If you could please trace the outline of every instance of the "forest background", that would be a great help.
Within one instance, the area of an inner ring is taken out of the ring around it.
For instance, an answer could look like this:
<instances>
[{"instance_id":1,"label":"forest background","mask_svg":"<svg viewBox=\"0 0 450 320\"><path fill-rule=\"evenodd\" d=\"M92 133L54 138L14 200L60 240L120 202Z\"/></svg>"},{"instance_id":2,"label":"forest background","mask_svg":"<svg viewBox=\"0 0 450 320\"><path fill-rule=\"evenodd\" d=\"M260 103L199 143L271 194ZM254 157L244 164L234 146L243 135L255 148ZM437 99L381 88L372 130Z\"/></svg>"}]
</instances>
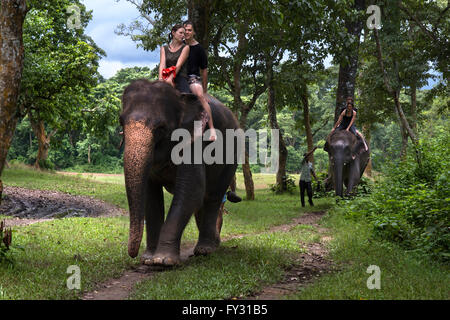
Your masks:
<instances>
[{"instance_id":1,"label":"forest background","mask_svg":"<svg viewBox=\"0 0 450 320\"><path fill-rule=\"evenodd\" d=\"M374 194L362 214L370 216L375 213L374 224L394 239L422 241L421 247L448 258L449 140L448 120L449 104L448 72L449 50L449 2L416 0L365 1L361 0L265 1L250 0L245 2L225 0L188 1L166 0L127 0L135 5L140 17L130 25L120 25L116 33L131 37L139 47L152 52L166 41L170 26L189 17L196 23L198 40L209 52L209 92L225 103L236 115L242 128L260 130L280 129L280 166L275 183L282 192L288 187L283 182L288 174L299 172L303 153L317 146L322 147L347 96L354 96L358 112L357 127L365 136L371 146L371 162L366 171L366 176L380 175L385 182ZM134 79L145 78L152 80L157 78L156 69L141 67L123 69L110 79L104 79L98 72L99 61L105 54L84 31L92 15L79 0L52 0L48 1L28 1L29 8L23 26L24 57L22 78L15 116L18 120L7 158L9 164L18 162L44 169L86 172L122 173L121 129L118 122L123 89ZM244 175L246 200L255 199L251 173L261 171L261 166L245 163L239 169ZM328 166L328 155L319 147L314 156L315 169L325 177ZM68 22L72 13L66 10L71 4L79 8L79 24L75 28ZM371 4L380 8L380 28L373 28L373 12L366 11ZM324 60L331 55L332 65L325 67ZM394 199L386 202L386 191ZM400 209L404 216L393 217ZM414 208L401 207L409 202Z\"/></svg>"}]
</instances>

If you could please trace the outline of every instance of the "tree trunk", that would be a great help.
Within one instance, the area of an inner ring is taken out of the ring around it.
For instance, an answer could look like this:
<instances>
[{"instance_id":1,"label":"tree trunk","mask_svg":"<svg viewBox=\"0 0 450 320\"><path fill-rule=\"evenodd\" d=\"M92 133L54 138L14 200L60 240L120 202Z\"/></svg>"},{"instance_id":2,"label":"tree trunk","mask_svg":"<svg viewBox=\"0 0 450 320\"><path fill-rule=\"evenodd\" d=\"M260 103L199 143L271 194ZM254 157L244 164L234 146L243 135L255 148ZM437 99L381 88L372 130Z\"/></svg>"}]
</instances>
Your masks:
<instances>
[{"instance_id":1,"label":"tree trunk","mask_svg":"<svg viewBox=\"0 0 450 320\"><path fill-rule=\"evenodd\" d=\"M397 108L395 109L401 136L402 142L401 146L400 151L399 157L402 162L404 162L406 161L407 153L408 139L408 135L407 131L404 126L402 122L398 111Z\"/></svg>"},{"instance_id":2,"label":"tree trunk","mask_svg":"<svg viewBox=\"0 0 450 320\"><path fill-rule=\"evenodd\" d=\"M273 66L272 61L267 61L268 67L267 81L268 91L268 103L267 101L268 115L269 119L271 128L279 131L279 161L278 170L276 176L276 184L282 188L280 188L281 192L287 191L286 178L286 166L288 153L284 139L277 120L277 114L275 98L275 92L273 74Z\"/></svg>"},{"instance_id":3,"label":"tree trunk","mask_svg":"<svg viewBox=\"0 0 450 320\"><path fill-rule=\"evenodd\" d=\"M255 200L254 185L254 183L252 177L252 173L250 168L249 161L248 153L246 151L245 153L245 162L246 163L242 164L244 180L246 192L246 200Z\"/></svg>"},{"instance_id":4,"label":"tree trunk","mask_svg":"<svg viewBox=\"0 0 450 320\"><path fill-rule=\"evenodd\" d=\"M307 86L304 82L300 91L301 99L303 106L303 111L304 123L306 134L307 148L307 152L308 152L312 151L314 147L313 142L313 138L311 126L310 122L309 109L309 103ZM314 163L314 154L311 154L309 157L310 162Z\"/></svg>"},{"instance_id":5,"label":"tree trunk","mask_svg":"<svg viewBox=\"0 0 450 320\"><path fill-rule=\"evenodd\" d=\"M346 19L345 25L347 30L354 41L351 45L344 47L339 68L339 74L337 91L336 96L335 118L333 124L335 124L338 119L341 110L346 107L345 103L347 97L354 97L358 65L358 54L361 32L363 28L364 22L362 19L354 20L353 16ZM366 11L365 0L355 0L354 6L358 11Z\"/></svg>"},{"instance_id":6,"label":"tree trunk","mask_svg":"<svg viewBox=\"0 0 450 320\"><path fill-rule=\"evenodd\" d=\"M249 163L249 156L247 151L245 151L245 160L243 164L242 165L244 180L245 187L246 191L246 200L253 200L255 199L254 188L254 182L253 182L251 169ZM239 108L242 110L240 119L239 120L240 124L240 128L245 131L246 128L248 112L246 112L246 109L242 106Z\"/></svg>"},{"instance_id":7,"label":"tree trunk","mask_svg":"<svg viewBox=\"0 0 450 320\"><path fill-rule=\"evenodd\" d=\"M412 86L411 84L411 113L412 121L411 126L414 132L417 134L417 99L416 95L417 89L416 84L415 82Z\"/></svg>"},{"instance_id":8,"label":"tree trunk","mask_svg":"<svg viewBox=\"0 0 450 320\"><path fill-rule=\"evenodd\" d=\"M209 29L211 13L211 8L214 0L188 0L188 19L192 21L194 24L196 36L196 40L208 51L209 45Z\"/></svg>"},{"instance_id":9,"label":"tree trunk","mask_svg":"<svg viewBox=\"0 0 450 320\"><path fill-rule=\"evenodd\" d=\"M91 145L89 145L88 148L88 164L91 164Z\"/></svg>"},{"instance_id":10,"label":"tree trunk","mask_svg":"<svg viewBox=\"0 0 450 320\"><path fill-rule=\"evenodd\" d=\"M38 150L36 158L35 165L34 165L36 169L41 169L41 165L48 157L48 153L50 145L50 137L46 134L44 122L39 116L35 117L31 115L31 110L29 116L31 125L38 142Z\"/></svg>"},{"instance_id":11,"label":"tree trunk","mask_svg":"<svg viewBox=\"0 0 450 320\"><path fill-rule=\"evenodd\" d=\"M24 53L22 33L23 31L23 24L27 11L26 0L0 0L0 98L0 178L2 173L17 123L17 101L19 93L22 74ZM0 201L1 203L2 184L0 179Z\"/></svg>"},{"instance_id":12,"label":"tree trunk","mask_svg":"<svg viewBox=\"0 0 450 320\"><path fill-rule=\"evenodd\" d=\"M400 94L400 90L394 90L390 84L389 78L385 68L383 58L381 44L376 27L374 30L374 34L376 42L377 52L377 59L383 75L383 79L385 87L388 93L392 95L394 100L395 110L398 116L403 127L407 132L413 143L415 149L416 155L416 160L419 166L421 166L421 157L419 149L419 142L417 137L410 125L405 115L401 106L399 94Z\"/></svg>"},{"instance_id":13,"label":"tree trunk","mask_svg":"<svg viewBox=\"0 0 450 320\"><path fill-rule=\"evenodd\" d=\"M370 146L371 136L371 130L372 126L371 123L365 123L362 128L365 139L368 146ZM372 177L372 163L371 158L370 156L366 167L365 172L367 176Z\"/></svg>"}]
</instances>

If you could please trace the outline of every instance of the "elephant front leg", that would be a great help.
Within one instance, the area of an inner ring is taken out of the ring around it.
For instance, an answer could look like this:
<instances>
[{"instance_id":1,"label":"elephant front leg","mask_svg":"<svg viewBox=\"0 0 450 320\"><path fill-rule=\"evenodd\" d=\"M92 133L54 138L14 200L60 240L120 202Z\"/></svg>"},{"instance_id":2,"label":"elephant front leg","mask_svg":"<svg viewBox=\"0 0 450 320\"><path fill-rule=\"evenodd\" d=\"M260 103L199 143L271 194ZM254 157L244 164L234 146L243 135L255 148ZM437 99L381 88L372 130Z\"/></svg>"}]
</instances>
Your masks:
<instances>
[{"instance_id":1,"label":"elephant front leg","mask_svg":"<svg viewBox=\"0 0 450 320\"><path fill-rule=\"evenodd\" d=\"M157 247L151 261L152 265L173 266L180 263L180 243L182 234L193 213L200 208L204 197L205 189L205 178L204 167L201 165L180 165L177 169L177 178L174 193L174 197L168 214L166 220L162 226Z\"/></svg>"},{"instance_id":2,"label":"elephant front leg","mask_svg":"<svg viewBox=\"0 0 450 320\"><path fill-rule=\"evenodd\" d=\"M357 186L360 180L360 168L359 163L358 161L354 161L351 163L348 175L348 182L346 194L347 196L351 194L353 190L354 187Z\"/></svg>"},{"instance_id":3,"label":"elephant front leg","mask_svg":"<svg viewBox=\"0 0 450 320\"><path fill-rule=\"evenodd\" d=\"M149 186L148 199L148 204L145 209L145 213L147 244L145 252L141 255L141 261L143 264L150 265L152 264L152 260L157 247L162 226L164 222L164 198L162 186L150 184Z\"/></svg>"}]
</instances>

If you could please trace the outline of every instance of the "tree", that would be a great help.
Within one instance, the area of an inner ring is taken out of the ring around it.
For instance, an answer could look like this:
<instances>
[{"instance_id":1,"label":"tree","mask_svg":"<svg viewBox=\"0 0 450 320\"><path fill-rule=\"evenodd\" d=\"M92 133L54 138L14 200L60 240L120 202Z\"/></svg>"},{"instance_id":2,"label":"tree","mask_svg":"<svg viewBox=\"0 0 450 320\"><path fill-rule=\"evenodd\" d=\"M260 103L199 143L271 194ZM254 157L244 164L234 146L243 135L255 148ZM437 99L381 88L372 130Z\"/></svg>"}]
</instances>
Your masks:
<instances>
[{"instance_id":1,"label":"tree","mask_svg":"<svg viewBox=\"0 0 450 320\"><path fill-rule=\"evenodd\" d=\"M341 111L346 107L345 103L347 97L354 97L358 65L358 56L361 32L363 28L364 22L362 14L366 11L365 0L354 0L353 9L345 15L345 26L348 38L342 43L342 50L339 55L338 59L340 63L338 85L336 95L336 104L334 122L335 124L338 119Z\"/></svg>"},{"instance_id":2,"label":"tree","mask_svg":"<svg viewBox=\"0 0 450 320\"><path fill-rule=\"evenodd\" d=\"M373 34L376 46L376 55L381 72L385 89L392 98L394 102L394 109L400 123L402 133L404 152L406 152L406 140L408 135L411 140L416 152L416 159L419 165L421 165L421 159L418 136L411 125L404 112L400 98L400 94L403 86L410 85L413 89L421 81L427 77L426 71L428 70L427 64L427 60L412 47L408 45L411 29L405 27L405 21L400 9L401 1L391 1L385 3L384 10L384 16L385 22L381 33L374 29ZM386 59L383 54L384 47L383 42L390 45L389 59ZM413 92L413 106L415 103L414 98L415 92ZM401 156L406 159L405 155Z\"/></svg>"},{"instance_id":3,"label":"tree","mask_svg":"<svg viewBox=\"0 0 450 320\"><path fill-rule=\"evenodd\" d=\"M42 2L35 5L30 11L25 22L24 29L25 59L20 101L22 114L28 114L34 132L39 144L35 167L39 168L46 163L51 139L59 130L69 128L80 116L81 109L87 102L86 98L91 88L97 83L99 76L97 71L99 58L104 54L89 37L84 34L84 30L91 17L78 0L53 0L49 2ZM72 28L67 22L68 16L66 10L67 6L76 4L80 9L80 28ZM47 133L46 127L52 127L51 132Z\"/></svg>"},{"instance_id":4,"label":"tree","mask_svg":"<svg viewBox=\"0 0 450 320\"><path fill-rule=\"evenodd\" d=\"M23 31L23 24L28 10L26 0L0 0L0 93L1 91L0 100L0 178L2 174L8 152L17 122L17 104L20 88L20 83L22 75L24 52L22 35ZM3 189L2 181L0 179L0 203Z\"/></svg>"}]
</instances>

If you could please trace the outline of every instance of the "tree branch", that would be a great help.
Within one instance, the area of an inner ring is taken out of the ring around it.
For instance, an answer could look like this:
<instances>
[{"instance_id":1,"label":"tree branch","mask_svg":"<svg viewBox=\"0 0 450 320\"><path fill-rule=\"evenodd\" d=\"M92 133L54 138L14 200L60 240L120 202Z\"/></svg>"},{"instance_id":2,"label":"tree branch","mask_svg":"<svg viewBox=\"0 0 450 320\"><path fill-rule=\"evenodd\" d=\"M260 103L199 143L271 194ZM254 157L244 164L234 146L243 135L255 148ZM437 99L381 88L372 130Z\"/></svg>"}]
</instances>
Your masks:
<instances>
[{"instance_id":1,"label":"tree branch","mask_svg":"<svg viewBox=\"0 0 450 320\"><path fill-rule=\"evenodd\" d=\"M129 2L136 6L136 7L139 11L140 15L145 19L151 24L154 26L155 26L156 22L150 16L143 12L142 7L143 3L135 0L126 0Z\"/></svg>"},{"instance_id":2,"label":"tree branch","mask_svg":"<svg viewBox=\"0 0 450 320\"><path fill-rule=\"evenodd\" d=\"M440 42L437 36L432 32L426 28L410 10L400 1L399 4L399 8L407 14L420 28L430 39L434 41L439 43Z\"/></svg>"},{"instance_id":3,"label":"tree branch","mask_svg":"<svg viewBox=\"0 0 450 320\"><path fill-rule=\"evenodd\" d=\"M312 133L312 137L313 137L322 129L327 125L330 119L328 116L325 120L325 122L316 130Z\"/></svg>"}]
</instances>

